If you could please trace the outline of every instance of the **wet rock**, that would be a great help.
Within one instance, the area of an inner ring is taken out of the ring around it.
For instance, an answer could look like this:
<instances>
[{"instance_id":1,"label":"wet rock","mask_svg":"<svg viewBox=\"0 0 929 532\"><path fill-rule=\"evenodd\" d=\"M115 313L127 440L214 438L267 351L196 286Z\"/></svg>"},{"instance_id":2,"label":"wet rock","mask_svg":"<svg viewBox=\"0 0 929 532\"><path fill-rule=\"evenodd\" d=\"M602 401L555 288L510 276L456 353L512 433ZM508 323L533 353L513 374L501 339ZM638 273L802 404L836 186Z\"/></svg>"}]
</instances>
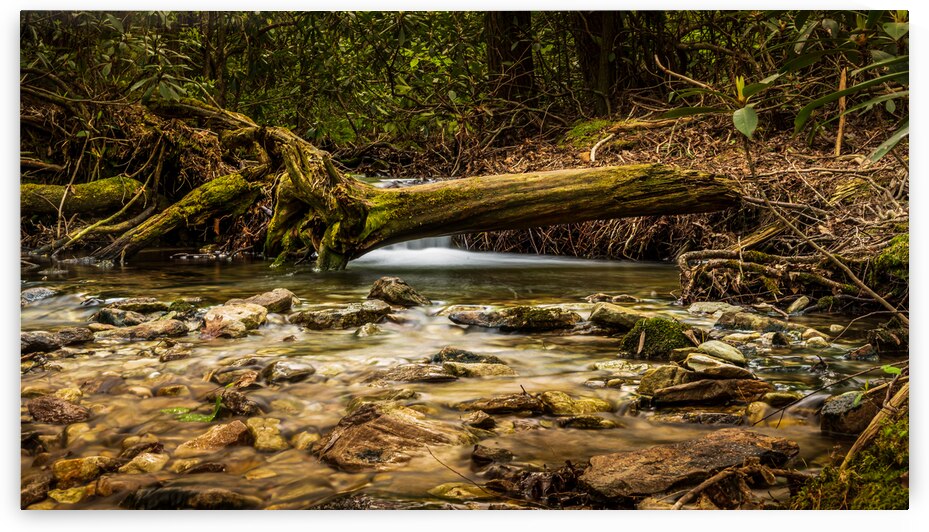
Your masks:
<instances>
[{"instance_id":1,"label":"wet rock","mask_svg":"<svg viewBox=\"0 0 929 532\"><path fill-rule=\"evenodd\" d=\"M736 344L743 344L761 338L761 334L757 332L750 333L733 333L723 336L721 340L725 342Z\"/></svg>"},{"instance_id":2,"label":"wet rock","mask_svg":"<svg viewBox=\"0 0 929 532\"><path fill-rule=\"evenodd\" d=\"M718 358L698 353L693 353L688 356L683 363L684 366L700 374L699 377L709 377L719 379L754 379L755 377L751 371L723 361Z\"/></svg>"},{"instance_id":3,"label":"wet rock","mask_svg":"<svg viewBox=\"0 0 929 532\"><path fill-rule=\"evenodd\" d=\"M804 396L800 392L782 391L774 391L765 394L760 400L761 401L775 407L782 407L787 405L802 398Z\"/></svg>"},{"instance_id":4,"label":"wet rock","mask_svg":"<svg viewBox=\"0 0 929 532\"><path fill-rule=\"evenodd\" d=\"M221 402L223 406L234 415L241 416L254 416L261 413L261 409L258 403L248 398L243 392L229 388L224 388L221 393ZM215 394L211 396L208 400L215 401Z\"/></svg>"},{"instance_id":5,"label":"wet rock","mask_svg":"<svg viewBox=\"0 0 929 532\"><path fill-rule=\"evenodd\" d=\"M781 332L791 330L805 330L805 326L790 323L763 315L747 312L737 311L739 312L724 312L715 323L716 327L727 329L759 331L762 332Z\"/></svg>"},{"instance_id":6,"label":"wet rock","mask_svg":"<svg viewBox=\"0 0 929 532\"><path fill-rule=\"evenodd\" d=\"M442 366L427 364L404 364L376 374L371 380L406 382L444 382L456 380L458 377L451 373Z\"/></svg>"},{"instance_id":7,"label":"wet rock","mask_svg":"<svg viewBox=\"0 0 929 532\"><path fill-rule=\"evenodd\" d=\"M620 294L613 297L612 300L613 303L635 303L639 302L639 299L633 296L626 294Z\"/></svg>"},{"instance_id":8,"label":"wet rock","mask_svg":"<svg viewBox=\"0 0 929 532\"><path fill-rule=\"evenodd\" d=\"M265 307L251 303L234 303L211 308L204 315L204 325L203 334L207 336L236 338L244 336L249 331L257 328L266 322L267 311Z\"/></svg>"},{"instance_id":9,"label":"wet rock","mask_svg":"<svg viewBox=\"0 0 929 532\"><path fill-rule=\"evenodd\" d=\"M800 452L798 445L786 439L773 437L742 429L729 428L719 430L694 440L592 457L589 466L579 478L580 484L598 496L610 501L622 501L633 500L695 485L726 468L743 464L748 458L759 458L764 465L782 467Z\"/></svg>"},{"instance_id":10,"label":"wet rock","mask_svg":"<svg viewBox=\"0 0 929 532\"><path fill-rule=\"evenodd\" d=\"M234 386L240 388L245 388L253 385L259 379L260 375L257 371L249 369L232 369L230 370L219 371L212 374L211 380L216 383L225 386L232 384Z\"/></svg>"},{"instance_id":11,"label":"wet rock","mask_svg":"<svg viewBox=\"0 0 929 532\"><path fill-rule=\"evenodd\" d=\"M874 360L878 358L877 352L876 351L871 344L866 344L849 352L845 355L847 359L855 360Z\"/></svg>"},{"instance_id":12,"label":"wet rock","mask_svg":"<svg viewBox=\"0 0 929 532\"><path fill-rule=\"evenodd\" d=\"M876 414L880 411L887 393L886 387L881 387L877 389L873 388L865 392L852 391L828 398L823 405L821 411L821 423L820 427L823 432L827 432L852 435L859 434L868 426Z\"/></svg>"},{"instance_id":13,"label":"wet rock","mask_svg":"<svg viewBox=\"0 0 929 532\"><path fill-rule=\"evenodd\" d=\"M59 503L64 504L75 504L80 502L89 496L88 487L86 486L78 486L67 489L55 489L48 492L48 497Z\"/></svg>"},{"instance_id":14,"label":"wet rock","mask_svg":"<svg viewBox=\"0 0 929 532\"><path fill-rule=\"evenodd\" d=\"M312 447L315 443L321 439L320 435L314 432L303 431L291 437L290 444L296 449L305 451Z\"/></svg>"},{"instance_id":15,"label":"wet rock","mask_svg":"<svg viewBox=\"0 0 929 532\"><path fill-rule=\"evenodd\" d=\"M465 425L479 429L490 430L494 428L496 424L495 420L485 412L478 410L468 415L464 420Z\"/></svg>"},{"instance_id":16,"label":"wet rock","mask_svg":"<svg viewBox=\"0 0 929 532\"><path fill-rule=\"evenodd\" d=\"M21 291L21 306L30 303L51 297L57 294L57 291L44 287L34 287L32 288L28 288Z\"/></svg>"},{"instance_id":17,"label":"wet rock","mask_svg":"<svg viewBox=\"0 0 929 532\"><path fill-rule=\"evenodd\" d=\"M532 395L525 393L520 393L516 394L502 395L484 399L476 399L455 404L452 407L458 410L473 411L481 410L488 414L504 414L520 412L529 412L535 414L540 414L545 411L545 407L539 399Z\"/></svg>"},{"instance_id":18,"label":"wet rock","mask_svg":"<svg viewBox=\"0 0 929 532\"><path fill-rule=\"evenodd\" d=\"M299 300L294 293L289 290L282 288L276 288L271 291L260 294L243 299L232 299L226 302L225 306L235 305L245 303L258 305L263 307L269 312L280 313L289 311Z\"/></svg>"},{"instance_id":19,"label":"wet rock","mask_svg":"<svg viewBox=\"0 0 929 532\"><path fill-rule=\"evenodd\" d=\"M763 381L746 379L730 379L726 380L710 379L705 379L659 389L653 395L654 405L692 404L746 404L759 399L769 392L773 391L773 386Z\"/></svg>"},{"instance_id":20,"label":"wet rock","mask_svg":"<svg viewBox=\"0 0 929 532\"><path fill-rule=\"evenodd\" d=\"M647 370L642 377L639 384L637 394L651 396L658 390L693 381L695 377L693 372L679 366L673 365L665 365Z\"/></svg>"},{"instance_id":21,"label":"wet rock","mask_svg":"<svg viewBox=\"0 0 929 532\"><path fill-rule=\"evenodd\" d=\"M133 492L155 481L150 477L144 477L140 475L129 476L125 475L105 475L96 480L92 488L96 496L109 497L115 494Z\"/></svg>"},{"instance_id":22,"label":"wet rock","mask_svg":"<svg viewBox=\"0 0 929 532\"><path fill-rule=\"evenodd\" d=\"M835 334L843 332L846 328L845 326L838 324L831 324L829 327L829 332Z\"/></svg>"},{"instance_id":23,"label":"wet rock","mask_svg":"<svg viewBox=\"0 0 929 532\"><path fill-rule=\"evenodd\" d=\"M591 303L610 302L612 301L612 296L604 293L597 293L588 296L584 298L587 302Z\"/></svg>"},{"instance_id":24,"label":"wet rock","mask_svg":"<svg viewBox=\"0 0 929 532\"><path fill-rule=\"evenodd\" d=\"M344 329L358 327L366 323L376 323L392 311L390 305L380 300L370 300L363 303L353 303L343 308L299 312L289 316L288 321L295 324L314 330L335 329Z\"/></svg>"},{"instance_id":25,"label":"wet rock","mask_svg":"<svg viewBox=\"0 0 929 532\"><path fill-rule=\"evenodd\" d=\"M175 384L177 385L168 385L158 388L154 395L160 397L171 397L188 396L191 394L189 388L185 385Z\"/></svg>"},{"instance_id":26,"label":"wet rock","mask_svg":"<svg viewBox=\"0 0 929 532\"><path fill-rule=\"evenodd\" d=\"M97 339L116 339L139 340L148 340L165 337L174 337L186 335L189 332L186 323L176 320L168 319L148 322L129 327L121 327L96 333Z\"/></svg>"},{"instance_id":27,"label":"wet rock","mask_svg":"<svg viewBox=\"0 0 929 532\"><path fill-rule=\"evenodd\" d=\"M691 339L683 333L684 329L680 323L674 320L662 318L647 318L639 321L623 338L621 342L621 349L625 352L638 358L651 359L668 359L672 350L694 345Z\"/></svg>"},{"instance_id":28,"label":"wet rock","mask_svg":"<svg viewBox=\"0 0 929 532\"><path fill-rule=\"evenodd\" d=\"M733 305L723 302L695 302L688 307L688 312L692 314L703 315L707 314L712 315L718 313L739 312L743 311L742 307Z\"/></svg>"},{"instance_id":29,"label":"wet rock","mask_svg":"<svg viewBox=\"0 0 929 532\"><path fill-rule=\"evenodd\" d=\"M298 382L306 379L316 372L316 368L308 363L285 359L280 359L271 363L261 371L261 377L270 384L285 382Z\"/></svg>"},{"instance_id":30,"label":"wet rock","mask_svg":"<svg viewBox=\"0 0 929 532\"><path fill-rule=\"evenodd\" d=\"M214 452L229 446L249 444L250 437L247 426L240 421L235 420L227 424L222 424L211 427L207 432L193 439L182 444L176 449L175 454L180 457L186 457Z\"/></svg>"},{"instance_id":31,"label":"wet rock","mask_svg":"<svg viewBox=\"0 0 929 532\"><path fill-rule=\"evenodd\" d=\"M812 328L808 328L802 332L801 337L802 340L808 340L812 338L817 337L824 339L824 340L828 340L827 336L821 332Z\"/></svg>"},{"instance_id":32,"label":"wet rock","mask_svg":"<svg viewBox=\"0 0 929 532\"><path fill-rule=\"evenodd\" d=\"M484 364L506 364L504 361L493 355L488 355L478 354L468 351L448 346L444 348L438 353L431 358L431 362L435 364L440 364L444 362L453 362L467 364L479 363Z\"/></svg>"},{"instance_id":33,"label":"wet rock","mask_svg":"<svg viewBox=\"0 0 929 532\"><path fill-rule=\"evenodd\" d=\"M347 406L348 413L352 413L364 404L381 402L398 401L402 401L419 398L419 394L413 390L405 389L388 389L357 397L350 400Z\"/></svg>"},{"instance_id":34,"label":"wet rock","mask_svg":"<svg viewBox=\"0 0 929 532\"><path fill-rule=\"evenodd\" d=\"M420 412L392 403L365 404L341 420L337 426L319 442L319 459L341 469L349 471L358 471L371 469L384 470L406 463L414 456L425 453L427 447L469 444L474 441L473 435L463 428L442 422L428 419Z\"/></svg>"},{"instance_id":35,"label":"wet rock","mask_svg":"<svg viewBox=\"0 0 929 532\"><path fill-rule=\"evenodd\" d=\"M482 467L494 462L501 463L511 462L514 458L514 454L508 449L487 447L482 445L475 445L471 455L471 460L476 465Z\"/></svg>"},{"instance_id":36,"label":"wet rock","mask_svg":"<svg viewBox=\"0 0 929 532\"><path fill-rule=\"evenodd\" d=\"M28 409L30 414L37 422L63 425L85 421L90 418L90 410L82 406L75 405L60 398L48 396L44 396L34 399L28 403Z\"/></svg>"},{"instance_id":37,"label":"wet rock","mask_svg":"<svg viewBox=\"0 0 929 532\"><path fill-rule=\"evenodd\" d=\"M602 430L616 428L618 425L613 421L596 416L575 416L558 420L558 425L563 428L568 428L586 430Z\"/></svg>"},{"instance_id":38,"label":"wet rock","mask_svg":"<svg viewBox=\"0 0 929 532\"><path fill-rule=\"evenodd\" d=\"M61 344L57 336L52 333L44 331L32 331L30 332L21 332L21 354L26 354L38 352L50 352L60 348Z\"/></svg>"},{"instance_id":39,"label":"wet rock","mask_svg":"<svg viewBox=\"0 0 929 532\"><path fill-rule=\"evenodd\" d=\"M367 323L358 328L353 335L360 338L378 335L383 333L383 329L375 323Z\"/></svg>"},{"instance_id":40,"label":"wet rock","mask_svg":"<svg viewBox=\"0 0 929 532\"><path fill-rule=\"evenodd\" d=\"M465 311L449 314L449 319L456 324L477 326L489 328L498 328L503 331L541 332L573 328L582 318L576 313L555 307L540 307L518 306L498 310L484 311Z\"/></svg>"},{"instance_id":41,"label":"wet rock","mask_svg":"<svg viewBox=\"0 0 929 532\"><path fill-rule=\"evenodd\" d=\"M289 448L288 444L281 434L280 429L280 420L273 418L263 418L253 417L246 420L246 426L254 441L254 445L255 449L261 452L276 452L285 450Z\"/></svg>"},{"instance_id":42,"label":"wet rock","mask_svg":"<svg viewBox=\"0 0 929 532\"><path fill-rule=\"evenodd\" d=\"M465 363L446 362L442 366L445 372L458 377L475 377L498 376L513 376L517 375L516 371L504 364Z\"/></svg>"},{"instance_id":43,"label":"wet rock","mask_svg":"<svg viewBox=\"0 0 929 532\"><path fill-rule=\"evenodd\" d=\"M423 306L431 305L431 301L417 292L403 280L398 277L383 277L375 281L367 297L369 299L381 300L389 304L406 307Z\"/></svg>"},{"instance_id":44,"label":"wet rock","mask_svg":"<svg viewBox=\"0 0 929 532\"><path fill-rule=\"evenodd\" d=\"M89 342L94 340L94 335L91 330L85 327L66 327L54 331L61 346L66 346Z\"/></svg>"},{"instance_id":45,"label":"wet rock","mask_svg":"<svg viewBox=\"0 0 929 532\"><path fill-rule=\"evenodd\" d=\"M121 508L141 510L169 510L182 509L205 510L242 510L259 508L263 501L256 497L243 495L232 491L220 488L203 488L183 486L161 487L144 488L134 492L125 498L120 504Z\"/></svg>"},{"instance_id":46,"label":"wet rock","mask_svg":"<svg viewBox=\"0 0 929 532\"><path fill-rule=\"evenodd\" d=\"M879 355L892 354L907 354L909 351L909 331L905 328L877 328L868 331L867 336L867 342L873 346Z\"/></svg>"},{"instance_id":47,"label":"wet rock","mask_svg":"<svg viewBox=\"0 0 929 532\"><path fill-rule=\"evenodd\" d=\"M103 324L113 325L117 327L136 326L152 319L143 314L132 311L109 307L104 307L91 316L91 320Z\"/></svg>"},{"instance_id":48,"label":"wet rock","mask_svg":"<svg viewBox=\"0 0 929 532\"><path fill-rule=\"evenodd\" d=\"M539 397L545 408L545 412L551 415L558 416L577 416L599 412L607 412L612 410L612 405L607 401L596 398L573 398L564 392L556 391L547 391L540 394Z\"/></svg>"},{"instance_id":49,"label":"wet rock","mask_svg":"<svg viewBox=\"0 0 929 532\"><path fill-rule=\"evenodd\" d=\"M52 472L57 482L58 489L65 489L91 482L106 472L115 471L119 466L119 460L102 456L91 456L89 457L55 461L52 467Z\"/></svg>"},{"instance_id":50,"label":"wet rock","mask_svg":"<svg viewBox=\"0 0 929 532\"><path fill-rule=\"evenodd\" d=\"M140 474L151 473L159 471L164 467L170 457L166 454L146 453L141 453L133 458L131 461L119 468L119 473L130 474Z\"/></svg>"},{"instance_id":51,"label":"wet rock","mask_svg":"<svg viewBox=\"0 0 929 532\"><path fill-rule=\"evenodd\" d=\"M696 348L696 352L705 354L735 365L742 366L746 366L746 360L743 354L736 348L724 342L716 340L710 340L701 344Z\"/></svg>"},{"instance_id":52,"label":"wet rock","mask_svg":"<svg viewBox=\"0 0 929 532\"><path fill-rule=\"evenodd\" d=\"M28 506L43 500L47 497L54 476L50 472L42 471L38 473L27 477L21 480L21 493L20 508L24 509Z\"/></svg>"},{"instance_id":53,"label":"wet rock","mask_svg":"<svg viewBox=\"0 0 929 532\"><path fill-rule=\"evenodd\" d=\"M806 340L806 346L810 348L817 349L822 349L829 348L830 346L829 342L821 337L813 337Z\"/></svg>"},{"instance_id":54,"label":"wet rock","mask_svg":"<svg viewBox=\"0 0 929 532\"><path fill-rule=\"evenodd\" d=\"M736 414L720 412L689 412L682 416L683 421L690 423L705 425L737 425L741 424L743 420L743 416Z\"/></svg>"},{"instance_id":55,"label":"wet rock","mask_svg":"<svg viewBox=\"0 0 929 532\"><path fill-rule=\"evenodd\" d=\"M143 314L148 313L162 311L169 311L170 303L159 301L155 298L148 297L148 298L143 297L141 298L128 298L109 304L108 308L130 311Z\"/></svg>"},{"instance_id":56,"label":"wet rock","mask_svg":"<svg viewBox=\"0 0 929 532\"><path fill-rule=\"evenodd\" d=\"M611 303L598 303L593 309L589 317L589 321L601 327L619 332L626 332L632 329L638 321L650 317L646 314L632 309L625 308Z\"/></svg>"},{"instance_id":57,"label":"wet rock","mask_svg":"<svg viewBox=\"0 0 929 532\"><path fill-rule=\"evenodd\" d=\"M122 460L130 460L141 454L160 454L163 452L164 448L163 444L157 441L139 441L141 442L129 445L119 454L118 458Z\"/></svg>"},{"instance_id":58,"label":"wet rock","mask_svg":"<svg viewBox=\"0 0 929 532\"><path fill-rule=\"evenodd\" d=\"M791 340L789 336L782 332L778 331L779 332L772 332L766 333L761 337L767 341L774 346L784 346L782 347L790 346Z\"/></svg>"},{"instance_id":59,"label":"wet rock","mask_svg":"<svg viewBox=\"0 0 929 532\"><path fill-rule=\"evenodd\" d=\"M80 389L74 388L62 388L55 391L54 394L55 397L69 402L73 404L79 404L82 397L83 397L83 393Z\"/></svg>"},{"instance_id":60,"label":"wet rock","mask_svg":"<svg viewBox=\"0 0 929 532\"><path fill-rule=\"evenodd\" d=\"M787 314L794 314L803 310L808 307L811 301L810 298L804 295L805 296L801 296L790 304L786 310Z\"/></svg>"}]
</instances>

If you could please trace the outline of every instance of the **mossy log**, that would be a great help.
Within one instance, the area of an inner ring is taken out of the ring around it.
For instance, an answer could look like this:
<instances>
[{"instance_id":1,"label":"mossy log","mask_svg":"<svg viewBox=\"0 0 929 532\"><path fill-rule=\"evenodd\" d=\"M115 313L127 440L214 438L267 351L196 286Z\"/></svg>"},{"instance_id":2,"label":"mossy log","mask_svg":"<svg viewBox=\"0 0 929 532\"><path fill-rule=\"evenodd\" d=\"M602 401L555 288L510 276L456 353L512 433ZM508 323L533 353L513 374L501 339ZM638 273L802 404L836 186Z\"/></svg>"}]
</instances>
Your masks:
<instances>
[{"instance_id":1,"label":"mossy log","mask_svg":"<svg viewBox=\"0 0 929 532\"><path fill-rule=\"evenodd\" d=\"M239 174L229 174L212 180L195 189L173 205L136 227L125 233L112 243L93 254L96 258L121 261L142 249L155 240L181 225L191 226L205 223L211 218L226 214L240 214L257 199L260 189L260 185L248 181Z\"/></svg>"},{"instance_id":2,"label":"mossy log","mask_svg":"<svg viewBox=\"0 0 929 532\"><path fill-rule=\"evenodd\" d=\"M26 215L58 215L60 206L62 215L68 216L77 213L84 215L107 214L117 211L143 188L143 184L135 179L120 177L113 177L81 184L75 184L70 186L60 185L22 184L20 188L21 214ZM66 195L63 205L61 199ZM139 202L140 206L147 202Z\"/></svg>"},{"instance_id":3,"label":"mossy log","mask_svg":"<svg viewBox=\"0 0 929 532\"><path fill-rule=\"evenodd\" d=\"M288 179L277 179L274 214L267 233L266 253L293 250L295 243L309 240L318 253L317 266L321 269L343 269L351 260L379 247L416 238L474 232L524 228L622 217L713 212L737 205L740 197L733 183L724 178L701 172L656 165L617 166L466 178L397 189L380 189L339 173L328 155L283 127L259 127L248 118L188 98L175 102L163 102L151 107L154 112L168 116L195 118L222 132L221 137L226 145L257 146L282 169Z\"/></svg>"}]
</instances>

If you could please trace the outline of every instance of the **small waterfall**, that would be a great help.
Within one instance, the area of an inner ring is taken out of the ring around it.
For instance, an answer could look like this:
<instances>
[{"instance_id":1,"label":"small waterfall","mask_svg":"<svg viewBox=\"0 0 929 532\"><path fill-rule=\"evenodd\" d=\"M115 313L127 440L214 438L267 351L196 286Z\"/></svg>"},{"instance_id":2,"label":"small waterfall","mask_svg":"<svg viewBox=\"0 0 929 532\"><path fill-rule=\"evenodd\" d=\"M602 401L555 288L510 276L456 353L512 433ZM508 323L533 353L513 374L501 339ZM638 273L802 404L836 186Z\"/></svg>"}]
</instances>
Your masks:
<instances>
[{"instance_id":1,"label":"small waterfall","mask_svg":"<svg viewBox=\"0 0 929 532\"><path fill-rule=\"evenodd\" d=\"M402 242L388 246L383 249L392 250L420 250L432 248L443 248L448 249L452 247L450 236L441 236L437 237L431 237Z\"/></svg>"}]
</instances>

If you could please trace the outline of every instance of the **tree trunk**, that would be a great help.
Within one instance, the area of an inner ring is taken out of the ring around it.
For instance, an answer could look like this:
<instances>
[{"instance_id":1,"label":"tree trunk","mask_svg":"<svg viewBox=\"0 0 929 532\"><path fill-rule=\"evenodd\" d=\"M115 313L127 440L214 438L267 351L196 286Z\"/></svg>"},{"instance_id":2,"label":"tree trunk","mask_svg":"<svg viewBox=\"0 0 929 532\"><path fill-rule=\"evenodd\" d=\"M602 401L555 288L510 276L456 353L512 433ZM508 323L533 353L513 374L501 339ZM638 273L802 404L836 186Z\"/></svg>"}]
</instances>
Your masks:
<instances>
[{"instance_id":1,"label":"tree trunk","mask_svg":"<svg viewBox=\"0 0 929 532\"><path fill-rule=\"evenodd\" d=\"M524 102L532 98L535 92L534 79L534 63L532 53L531 20L531 12L514 12L498 11L485 13L485 33L487 44L487 62L489 77L497 82L498 95L507 100Z\"/></svg>"}]
</instances>

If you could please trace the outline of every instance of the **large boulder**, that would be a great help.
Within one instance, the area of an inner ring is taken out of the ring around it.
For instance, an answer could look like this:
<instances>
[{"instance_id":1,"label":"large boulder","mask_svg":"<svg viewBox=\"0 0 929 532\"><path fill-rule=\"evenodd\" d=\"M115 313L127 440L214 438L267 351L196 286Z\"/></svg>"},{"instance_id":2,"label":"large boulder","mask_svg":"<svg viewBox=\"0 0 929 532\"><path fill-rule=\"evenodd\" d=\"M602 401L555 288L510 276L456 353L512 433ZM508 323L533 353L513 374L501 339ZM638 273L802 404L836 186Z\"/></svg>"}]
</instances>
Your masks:
<instances>
[{"instance_id":1,"label":"large boulder","mask_svg":"<svg viewBox=\"0 0 929 532\"><path fill-rule=\"evenodd\" d=\"M490 328L498 328L504 331L539 332L573 328L582 319L577 313L556 307L544 307L518 306L503 309L486 311L465 311L452 313L448 317L454 323L464 325L472 325Z\"/></svg>"},{"instance_id":2,"label":"large boulder","mask_svg":"<svg viewBox=\"0 0 929 532\"><path fill-rule=\"evenodd\" d=\"M592 493L609 501L630 501L695 485L726 468L743 464L748 458L759 458L764 465L782 467L800 452L795 442L742 429L729 428L716 431L698 439L592 457L589 466L579 478L579 483Z\"/></svg>"},{"instance_id":3,"label":"large boulder","mask_svg":"<svg viewBox=\"0 0 929 532\"><path fill-rule=\"evenodd\" d=\"M648 315L639 311L623 307L609 303L602 302L595 305L589 317L589 321L603 328L613 330L620 332L626 332L632 329L638 321L649 317Z\"/></svg>"},{"instance_id":4,"label":"large boulder","mask_svg":"<svg viewBox=\"0 0 929 532\"><path fill-rule=\"evenodd\" d=\"M167 320L159 320L143 323L135 326L110 329L96 333L96 338L101 339L117 339L140 340L148 340L165 337L173 337L185 335L189 332L187 325L183 322L178 320L169 319Z\"/></svg>"},{"instance_id":5,"label":"large boulder","mask_svg":"<svg viewBox=\"0 0 929 532\"><path fill-rule=\"evenodd\" d=\"M623 338L621 344L621 349L625 352L638 358L667 360L674 349L691 346L694 344L689 337L684 334L684 328L682 324L673 319L661 318L640 319L635 325Z\"/></svg>"},{"instance_id":6,"label":"large boulder","mask_svg":"<svg viewBox=\"0 0 929 532\"><path fill-rule=\"evenodd\" d=\"M385 470L406 463L415 456L425 453L428 447L472 444L476 438L462 427L428 419L420 412L392 403L369 403L363 405L340 421L317 445L320 460L346 471Z\"/></svg>"},{"instance_id":7,"label":"large boulder","mask_svg":"<svg viewBox=\"0 0 929 532\"><path fill-rule=\"evenodd\" d=\"M766 394L774 390L772 385L761 380L743 379L731 379L727 380L711 379L704 379L696 381L659 389L654 392L653 401L656 406L666 405L693 404L747 404L760 399Z\"/></svg>"},{"instance_id":8,"label":"large boulder","mask_svg":"<svg viewBox=\"0 0 929 532\"><path fill-rule=\"evenodd\" d=\"M402 279L398 277L382 277L375 281L371 288L367 298L381 300L393 305L406 307L423 306L431 305L431 301L417 292Z\"/></svg>"},{"instance_id":9,"label":"large boulder","mask_svg":"<svg viewBox=\"0 0 929 532\"><path fill-rule=\"evenodd\" d=\"M299 312L289 316L288 320L292 323L314 330L333 329L346 329L360 326L366 323L374 323L381 320L391 312L391 306L380 300L370 300L362 303L353 303L341 308Z\"/></svg>"},{"instance_id":10,"label":"large boulder","mask_svg":"<svg viewBox=\"0 0 929 532\"><path fill-rule=\"evenodd\" d=\"M209 309L204 316L204 328L203 333L208 336L219 337L242 337L250 330L255 329L266 322L268 310L264 307L258 304L243 302L222 305Z\"/></svg>"},{"instance_id":11,"label":"large boulder","mask_svg":"<svg viewBox=\"0 0 929 532\"><path fill-rule=\"evenodd\" d=\"M282 288L276 288L271 291L260 294L243 299L231 299L225 303L225 306L247 303L262 306L269 312L279 313L289 311L294 304L299 301L296 295L289 290Z\"/></svg>"},{"instance_id":12,"label":"large boulder","mask_svg":"<svg viewBox=\"0 0 929 532\"><path fill-rule=\"evenodd\" d=\"M742 366L746 366L746 360L743 354L736 348L724 342L717 340L712 340L701 343L696 349L696 352L705 354L735 365Z\"/></svg>"}]
</instances>

